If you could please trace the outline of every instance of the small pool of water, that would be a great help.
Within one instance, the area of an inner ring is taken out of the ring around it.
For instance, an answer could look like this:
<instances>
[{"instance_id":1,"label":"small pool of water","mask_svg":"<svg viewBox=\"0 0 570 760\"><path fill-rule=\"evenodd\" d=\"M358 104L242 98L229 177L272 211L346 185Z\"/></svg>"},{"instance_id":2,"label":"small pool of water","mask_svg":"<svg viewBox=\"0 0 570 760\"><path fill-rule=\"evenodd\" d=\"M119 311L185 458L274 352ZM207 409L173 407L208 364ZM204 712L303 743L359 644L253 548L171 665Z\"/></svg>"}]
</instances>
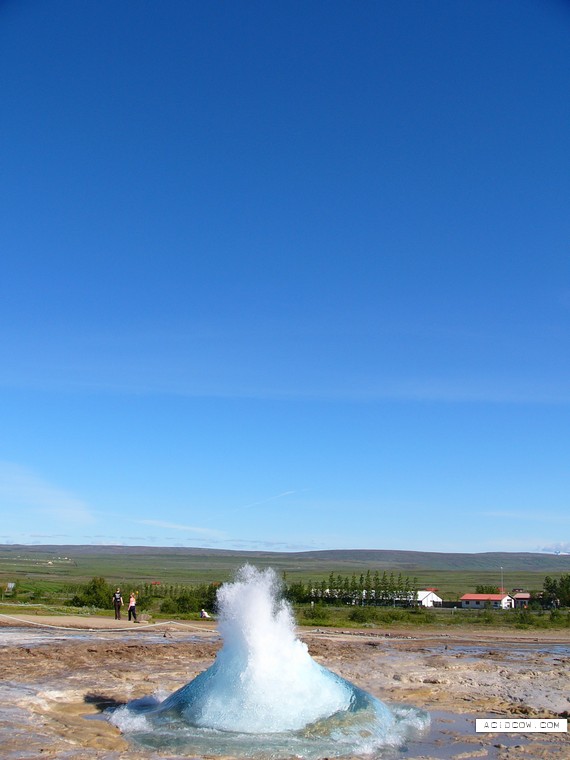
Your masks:
<instances>
[{"instance_id":1,"label":"small pool of water","mask_svg":"<svg viewBox=\"0 0 570 760\"><path fill-rule=\"evenodd\" d=\"M540 644L536 642L523 643L519 642L515 646L511 643L484 645L440 645L427 647L423 650L433 654L452 655L465 655L479 658L483 656L495 653L500 653L501 657L508 659L523 659L528 652L538 653L547 655L570 656L570 646L562 644Z\"/></svg>"},{"instance_id":2,"label":"small pool of water","mask_svg":"<svg viewBox=\"0 0 570 760\"><path fill-rule=\"evenodd\" d=\"M492 743L475 732L475 717L471 714L460 714L444 711L430 711L431 723L430 729L419 740L411 742L401 752L410 760L428 757L435 757L441 760L449 760L463 756L468 757L475 752L485 752L485 754L477 755L488 760L496 760L500 757L498 745L505 747L524 746L530 743L529 737L523 734L497 734ZM483 718L488 716L478 714L476 718Z\"/></svg>"}]
</instances>

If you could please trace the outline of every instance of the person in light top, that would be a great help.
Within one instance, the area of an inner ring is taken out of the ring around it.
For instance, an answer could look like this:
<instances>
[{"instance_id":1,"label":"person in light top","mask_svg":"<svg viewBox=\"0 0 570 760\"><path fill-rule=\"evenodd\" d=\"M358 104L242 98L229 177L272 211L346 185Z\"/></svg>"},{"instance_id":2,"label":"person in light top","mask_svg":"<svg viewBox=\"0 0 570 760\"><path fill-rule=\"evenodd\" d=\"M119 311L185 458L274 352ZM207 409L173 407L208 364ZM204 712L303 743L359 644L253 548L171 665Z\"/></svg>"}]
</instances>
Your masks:
<instances>
[{"instance_id":1,"label":"person in light top","mask_svg":"<svg viewBox=\"0 0 570 760\"><path fill-rule=\"evenodd\" d=\"M136 607L136 595L134 591L132 591L129 598L128 615L128 620L131 621L131 618L135 623L137 622Z\"/></svg>"}]
</instances>

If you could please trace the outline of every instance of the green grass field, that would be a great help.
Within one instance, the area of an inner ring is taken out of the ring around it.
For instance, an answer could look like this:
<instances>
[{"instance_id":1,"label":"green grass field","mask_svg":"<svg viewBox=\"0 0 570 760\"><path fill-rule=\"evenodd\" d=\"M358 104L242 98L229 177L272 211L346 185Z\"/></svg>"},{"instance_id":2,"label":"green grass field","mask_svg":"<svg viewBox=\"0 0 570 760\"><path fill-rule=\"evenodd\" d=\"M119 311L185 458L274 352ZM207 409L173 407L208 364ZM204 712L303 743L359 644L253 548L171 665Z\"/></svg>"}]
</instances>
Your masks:
<instances>
[{"instance_id":1,"label":"green grass field","mask_svg":"<svg viewBox=\"0 0 570 760\"><path fill-rule=\"evenodd\" d=\"M570 611L521 611L438 609L433 610L380 607L322 606L294 605L293 610L297 624L308 628L319 627L350 629L381 629L386 630L402 628L427 627L435 632L461 628L532 630L553 629L570 632ZM60 604L24 603L18 604L3 601L0 605L0 614L10 616L25 614L54 616L61 615L98 616L113 619L113 610L101 610L90 608L71 608ZM165 614L160 612L158 605L145 613L152 622L163 620L199 620L200 616L197 611L183 614Z\"/></svg>"},{"instance_id":2,"label":"green grass field","mask_svg":"<svg viewBox=\"0 0 570 760\"><path fill-rule=\"evenodd\" d=\"M419 587L435 587L444 600L452 600L474 590L477 585L500 585L502 575L505 589L520 588L528 590L541 590L546 574L557 577L570 571L570 557L538 554L497 553L491 554L451 554L396 551L341 551L293 553L236 552L199 549L95 546L8 546L0 546L0 588L17 581L22 590L48 595L70 592L75 586L101 575L111 584L127 586L150 583L192 585L230 580L241 565L248 562L260 568L272 567L290 583L296 581L317 583L328 578L330 573L348 575L385 570L418 579Z\"/></svg>"}]
</instances>

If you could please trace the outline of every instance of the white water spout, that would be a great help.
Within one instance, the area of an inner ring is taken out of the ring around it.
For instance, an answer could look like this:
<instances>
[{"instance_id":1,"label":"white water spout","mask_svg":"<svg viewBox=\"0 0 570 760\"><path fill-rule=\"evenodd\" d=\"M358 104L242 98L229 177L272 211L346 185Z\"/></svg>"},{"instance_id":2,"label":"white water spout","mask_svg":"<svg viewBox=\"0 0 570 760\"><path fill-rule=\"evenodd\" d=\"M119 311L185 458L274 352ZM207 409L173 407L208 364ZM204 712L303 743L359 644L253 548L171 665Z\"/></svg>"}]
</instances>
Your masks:
<instances>
[{"instance_id":1,"label":"white water spout","mask_svg":"<svg viewBox=\"0 0 570 760\"><path fill-rule=\"evenodd\" d=\"M218 591L219 627L224 643L212 666L163 701L150 698L136 701L116 711L111 719L140 746L246 758L294 756L310 760L327 755L331 757L350 754L369 754L381 747L398 747L411 735L429 725L429 716L410 707L391 710L380 701L316 662L310 655L306 645L297 638L291 608L281 595L281 585L275 572L246 565L240 569L234 582L225 584Z\"/></svg>"},{"instance_id":2,"label":"white water spout","mask_svg":"<svg viewBox=\"0 0 570 760\"><path fill-rule=\"evenodd\" d=\"M289 605L277 596L279 582L273 570L260 571L246 564L239 572L235 582L222 586L218 593L220 615L219 628L224 640L223 647L211 668L167 700L162 709L180 706L184 717L196 725L224 730L252 733L295 730L350 707L352 695L350 685L311 659L306 645L295 637L294 623Z\"/></svg>"}]
</instances>

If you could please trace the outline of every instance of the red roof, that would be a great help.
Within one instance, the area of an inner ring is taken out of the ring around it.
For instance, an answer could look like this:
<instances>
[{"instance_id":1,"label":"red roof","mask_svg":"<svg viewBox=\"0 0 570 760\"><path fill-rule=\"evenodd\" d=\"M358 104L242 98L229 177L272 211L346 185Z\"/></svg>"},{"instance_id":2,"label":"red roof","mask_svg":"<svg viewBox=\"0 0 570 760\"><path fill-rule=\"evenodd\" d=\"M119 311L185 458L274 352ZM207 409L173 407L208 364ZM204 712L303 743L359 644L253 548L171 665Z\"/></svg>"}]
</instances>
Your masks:
<instances>
[{"instance_id":1,"label":"red roof","mask_svg":"<svg viewBox=\"0 0 570 760\"><path fill-rule=\"evenodd\" d=\"M478 594L466 594L461 597L461 600L469 601L471 600L475 601L479 600L480 601L484 600L491 601L500 601L504 599L509 594Z\"/></svg>"}]
</instances>

